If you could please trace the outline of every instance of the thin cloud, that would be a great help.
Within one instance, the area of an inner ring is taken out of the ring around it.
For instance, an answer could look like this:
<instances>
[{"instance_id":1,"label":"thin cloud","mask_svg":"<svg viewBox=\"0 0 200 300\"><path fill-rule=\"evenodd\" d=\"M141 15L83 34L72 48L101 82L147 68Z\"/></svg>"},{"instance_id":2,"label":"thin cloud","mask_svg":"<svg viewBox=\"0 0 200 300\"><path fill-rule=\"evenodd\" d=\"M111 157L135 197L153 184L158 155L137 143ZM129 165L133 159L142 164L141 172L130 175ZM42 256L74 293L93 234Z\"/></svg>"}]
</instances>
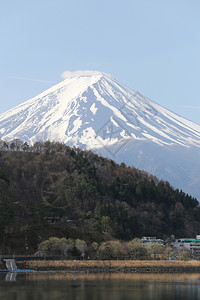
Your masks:
<instances>
[{"instance_id":1,"label":"thin cloud","mask_svg":"<svg viewBox=\"0 0 200 300\"><path fill-rule=\"evenodd\" d=\"M85 70L69 71L68 70L64 71L61 75L61 76L64 80L65 79L73 77L86 76L91 76L96 75L103 74L110 77L110 75L103 72L92 70Z\"/></svg>"},{"instance_id":2,"label":"thin cloud","mask_svg":"<svg viewBox=\"0 0 200 300\"><path fill-rule=\"evenodd\" d=\"M30 78L24 77L12 76L7 77L10 79L13 79L27 81L37 82L44 83L51 83L55 84L55 82L41 79Z\"/></svg>"},{"instance_id":3,"label":"thin cloud","mask_svg":"<svg viewBox=\"0 0 200 300\"><path fill-rule=\"evenodd\" d=\"M182 108L193 109L200 109L200 106L198 105L175 105L174 107Z\"/></svg>"}]
</instances>

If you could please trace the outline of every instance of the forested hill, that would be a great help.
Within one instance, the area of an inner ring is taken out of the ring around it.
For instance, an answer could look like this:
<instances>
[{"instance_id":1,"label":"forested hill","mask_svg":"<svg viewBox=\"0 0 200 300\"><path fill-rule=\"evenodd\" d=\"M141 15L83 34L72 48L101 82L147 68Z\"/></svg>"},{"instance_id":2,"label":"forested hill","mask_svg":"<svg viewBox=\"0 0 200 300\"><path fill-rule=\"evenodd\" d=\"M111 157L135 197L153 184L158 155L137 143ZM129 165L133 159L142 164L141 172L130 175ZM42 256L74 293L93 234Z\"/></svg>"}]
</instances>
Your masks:
<instances>
[{"instance_id":1,"label":"forested hill","mask_svg":"<svg viewBox=\"0 0 200 300\"><path fill-rule=\"evenodd\" d=\"M29 246L29 251L36 251L39 242L51 236L77 238L81 238L89 242L115 238L129 241L135 237L150 236L165 238L173 234L177 237L186 236L194 236L200 232L200 208L197 200L181 191L173 189L168 182L160 181L155 177L137 169L128 167L123 164L118 165L113 161L98 156L89 151L71 148L63 144L46 142L36 142L32 148L27 145L21 150L7 147L0 152L0 244L10 252L23 250L25 241Z\"/></svg>"}]
</instances>

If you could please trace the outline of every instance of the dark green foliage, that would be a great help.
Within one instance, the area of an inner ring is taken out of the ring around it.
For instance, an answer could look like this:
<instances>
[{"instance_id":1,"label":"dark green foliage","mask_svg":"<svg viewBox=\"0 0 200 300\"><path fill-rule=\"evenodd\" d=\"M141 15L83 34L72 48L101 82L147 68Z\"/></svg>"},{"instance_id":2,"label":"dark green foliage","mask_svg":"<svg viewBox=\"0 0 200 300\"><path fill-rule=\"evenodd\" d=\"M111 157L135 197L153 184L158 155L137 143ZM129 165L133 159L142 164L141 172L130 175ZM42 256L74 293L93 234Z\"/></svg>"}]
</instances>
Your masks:
<instances>
[{"instance_id":1,"label":"dark green foliage","mask_svg":"<svg viewBox=\"0 0 200 300\"><path fill-rule=\"evenodd\" d=\"M113 237L124 240L130 240L136 237L152 235L160 238L164 238L173 234L177 237L184 236L193 236L200 232L200 210L198 201L182 191L174 190L168 182L160 181L155 177L137 169L128 167L124 164L118 165L113 161L98 156L89 151L84 151L58 143L42 142L35 143L32 147L17 140L1 151L0 162L0 229L1 241L5 252L20 251L24 248L24 241L26 236L29 244L29 251L35 251L38 241L54 236L70 238L79 238L89 241L103 241L106 236ZM14 244L18 245L16 250Z\"/></svg>"}]
</instances>

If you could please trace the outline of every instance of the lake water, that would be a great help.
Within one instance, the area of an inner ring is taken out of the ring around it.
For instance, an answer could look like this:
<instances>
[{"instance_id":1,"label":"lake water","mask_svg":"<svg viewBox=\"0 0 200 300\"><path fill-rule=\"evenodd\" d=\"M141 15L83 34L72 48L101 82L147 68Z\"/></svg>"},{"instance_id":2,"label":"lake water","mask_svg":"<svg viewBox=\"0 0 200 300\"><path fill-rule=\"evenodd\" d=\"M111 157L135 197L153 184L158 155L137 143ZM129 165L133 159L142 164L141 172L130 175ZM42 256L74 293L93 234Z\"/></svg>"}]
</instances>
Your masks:
<instances>
[{"instance_id":1,"label":"lake water","mask_svg":"<svg viewBox=\"0 0 200 300\"><path fill-rule=\"evenodd\" d=\"M59 273L49 274L36 274L30 273L24 274L8 273L6 274L0 273L0 300L59 300L63 299L72 300L130 300L128 299L135 300L173 300L177 299L182 300L187 300L200 299L200 274L104 274L63 274Z\"/></svg>"}]
</instances>

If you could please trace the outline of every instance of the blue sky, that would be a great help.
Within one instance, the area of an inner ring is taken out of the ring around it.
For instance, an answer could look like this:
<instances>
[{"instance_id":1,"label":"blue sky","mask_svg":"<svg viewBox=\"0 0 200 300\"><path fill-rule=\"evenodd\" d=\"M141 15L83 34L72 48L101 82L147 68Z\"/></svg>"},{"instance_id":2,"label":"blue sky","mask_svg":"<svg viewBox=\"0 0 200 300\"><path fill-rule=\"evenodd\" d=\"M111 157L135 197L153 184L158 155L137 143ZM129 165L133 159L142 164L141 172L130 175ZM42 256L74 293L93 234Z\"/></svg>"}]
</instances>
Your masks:
<instances>
[{"instance_id":1,"label":"blue sky","mask_svg":"<svg viewBox=\"0 0 200 300\"><path fill-rule=\"evenodd\" d=\"M154 101L191 120L200 123L200 98L199 94L200 68L200 0L194 0L97 0L16 0L0 1L0 36L1 40L0 55L0 96L1 102L0 109L1 113L29 99L62 80L61 75L65 70L99 70L110 74L129 87L140 92Z\"/></svg>"}]
</instances>

